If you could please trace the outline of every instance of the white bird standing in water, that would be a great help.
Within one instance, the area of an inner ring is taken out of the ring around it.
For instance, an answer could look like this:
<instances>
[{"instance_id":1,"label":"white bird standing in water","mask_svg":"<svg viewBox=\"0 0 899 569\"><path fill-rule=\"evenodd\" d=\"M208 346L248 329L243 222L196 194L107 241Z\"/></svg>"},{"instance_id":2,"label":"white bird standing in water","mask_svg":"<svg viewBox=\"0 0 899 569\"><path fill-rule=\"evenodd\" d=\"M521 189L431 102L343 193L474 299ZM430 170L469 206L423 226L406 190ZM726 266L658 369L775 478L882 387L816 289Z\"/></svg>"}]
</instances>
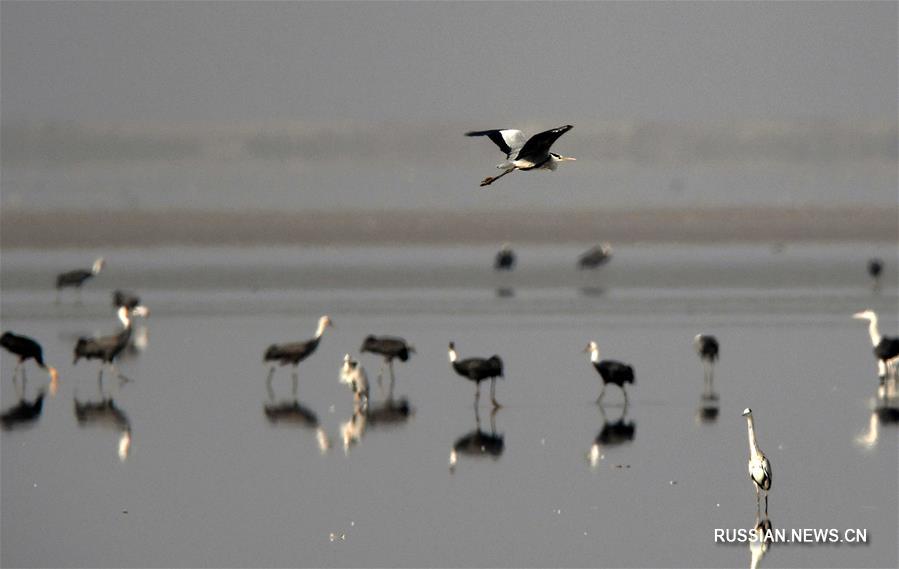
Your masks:
<instances>
[{"instance_id":1,"label":"white bird standing in water","mask_svg":"<svg viewBox=\"0 0 899 569\"><path fill-rule=\"evenodd\" d=\"M869 321L869 334L873 348L873 352L878 362L878 373L885 396L890 398L895 397L896 393L897 370L899 370L899 338L880 336L877 313L870 309L854 314L852 318ZM890 380L888 385L887 380Z\"/></svg>"},{"instance_id":2,"label":"white bird standing in water","mask_svg":"<svg viewBox=\"0 0 899 569\"><path fill-rule=\"evenodd\" d=\"M771 487L772 481L772 475L770 462L760 449L757 442L754 426L754 422L751 409L747 407L742 414L747 420L749 445L750 449L750 457L748 463L748 469L749 475L755 486L757 497L757 506L760 506L760 493L763 489L765 493L765 511L766 517L768 510L768 493Z\"/></svg>"},{"instance_id":3,"label":"white bird standing in water","mask_svg":"<svg viewBox=\"0 0 899 569\"><path fill-rule=\"evenodd\" d=\"M345 354L343 362L340 371L340 382L348 385L354 393L354 408L359 409L363 409L367 407L369 395L369 385L366 372L362 366L348 354Z\"/></svg>"}]
</instances>

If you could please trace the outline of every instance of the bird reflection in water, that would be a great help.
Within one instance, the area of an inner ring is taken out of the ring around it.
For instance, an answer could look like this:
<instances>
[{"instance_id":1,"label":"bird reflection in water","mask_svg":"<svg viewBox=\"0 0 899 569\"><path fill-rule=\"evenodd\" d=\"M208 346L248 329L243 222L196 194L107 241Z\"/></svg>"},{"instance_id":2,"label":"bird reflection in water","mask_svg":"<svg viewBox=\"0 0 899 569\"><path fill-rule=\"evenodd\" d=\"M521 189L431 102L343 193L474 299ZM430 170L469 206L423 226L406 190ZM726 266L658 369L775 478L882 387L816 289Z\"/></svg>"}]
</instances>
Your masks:
<instances>
[{"instance_id":1,"label":"bird reflection in water","mask_svg":"<svg viewBox=\"0 0 899 569\"><path fill-rule=\"evenodd\" d=\"M595 438L594 442L588 454L588 459L590 466L595 468L602 456L602 450L608 447L621 445L632 442L635 438L636 426L635 421L627 421L628 404L625 403L618 419L614 421L609 421L605 413L605 409L601 404L598 406L603 422L603 426Z\"/></svg>"},{"instance_id":2,"label":"bird reflection in water","mask_svg":"<svg viewBox=\"0 0 899 569\"><path fill-rule=\"evenodd\" d=\"M18 403L5 411L0 416L0 424L4 430L11 430L17 428L31 426L39 419L43 409L43 402L45 395L44 389L40 389L33 401L29 402L21 394Z\"/></svg>"},{"instance_id":3,"label":"bird reflection in water","mask_svg":"<svg viewBox=\"0 0 899 569\"><path fill-rule=\"evenodd\" d=\"M589 297L599 297L605 294L606 290L605 288L597 286L585 286L580 288L580 292L582 296Z\"/></svg>"},{"instance_id":4,"label":"bird reflection in water","mask_svg":"<svg viewBox=\"0 0 899 569\"><path fill-rule=\"evenodd\" d=\"M453 445L450 455L449 463L450 472L454 472L458 462L459 454L474 458L489 457L496 460L504 453L504 435L496 433L495 417L499 410L498 406L493 408L490 415L490 433L484 432L481 428L478 407L475 408L476 429L457 439Z\"/></svg>"},{"instance_id":5,"label":"bird reflection in water","mask_svg":"<svg viewBox=\"0 0 899 569\"><path fill-rule=\"evenodd\" d=\"M751 569L757 569L767 552L772 541L773 527L771 520L767 515L762 519L757 511L754 528L756 539L749 539L749 545L751 556Z\"/></svg>"},{"instance_id":6,"label":"bird reflection in water","mask_svg":"<svg viewBox=\"0 0 899 569\"><path fill-rule=\"evenodd\" d=\"M132 429L128 416L115 402L112 398L103 396L99 401L79 401L76 394L74 398L74 411L79 427L95 426L111 428L120 433L118 445L118 456L121 461L125 461L130 455L132 436Z\"/></svg>"},{"instance_id":7,"label":"bird reflection in water","mask_svg":"<svg viewBox=\"0 0 899 569\"><path fill-rule=\"evenodd\" d=\"M892 404L887 400L882 397L882 392L883 386L880 386L874 406L870 414L868 427L868 431L856 437L855 443L865 449L872 449L877 446L880 436L881 425L899 425L899 406Z\"/></svg>"},{"instance_id":8,"label":"bird reflection in water","mask_svg":"<svg viewBox=\"0 0 899 569\"><path fill-rule=\"evenodd\" d=\"M700 399L700 403L696 412L696 421L699 423L713 423L717 421L719 414L719 403L717 395L711 394L713 395L703 394Z\"/></svg>"},{"instance_id":9,"label":"bird reflection in water","mask_svg":"<svg viewBox=\"0 0 899 569\"><path fill-rule=\"evenodd\" d=\"M497 298L514 298L515 294L514 287L502 286L496 288L495 293Z\"/></svg>"},{"instance_id":10,"label":"bird reflection in water","mask_svg":"<svg viewBox=\"0 0 899 569\"><path fill-rule=\"evenodd\" d=\"M297 399L284 400L279 402L274 401L274 394L269 387L270 400L263 405L264 414L271 425L286 425L307 428L315 430L318 447L323 455L330 447L330 442L324 430L320 425L316 414Z\"/></svg>"}]
</instances>

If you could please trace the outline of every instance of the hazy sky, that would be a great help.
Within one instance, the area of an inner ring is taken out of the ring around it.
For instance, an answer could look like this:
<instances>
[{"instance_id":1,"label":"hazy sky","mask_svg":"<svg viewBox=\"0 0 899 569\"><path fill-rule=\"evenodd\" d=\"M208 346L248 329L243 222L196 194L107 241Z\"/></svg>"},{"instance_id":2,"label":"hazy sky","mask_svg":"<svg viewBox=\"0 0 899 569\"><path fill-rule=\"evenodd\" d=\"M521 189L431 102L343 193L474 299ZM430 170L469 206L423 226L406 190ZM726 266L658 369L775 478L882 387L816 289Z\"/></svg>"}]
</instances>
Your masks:
<instances>
[{"instance_id":1,"label":"hazy sky","mask_svg":"<svg viewBox=\"0 0 899 569\"><path fill-rule=\"evenodd\" d=\"M43 118L230 121L279 119L390 121L457 120L501 125L535 117L553 123L640 118L675 120L773 117L894 118L897 111L897 2L707 3L433 3L5 2L1 6L0 87L2 119Z\"/></svg>"}]
</instances>

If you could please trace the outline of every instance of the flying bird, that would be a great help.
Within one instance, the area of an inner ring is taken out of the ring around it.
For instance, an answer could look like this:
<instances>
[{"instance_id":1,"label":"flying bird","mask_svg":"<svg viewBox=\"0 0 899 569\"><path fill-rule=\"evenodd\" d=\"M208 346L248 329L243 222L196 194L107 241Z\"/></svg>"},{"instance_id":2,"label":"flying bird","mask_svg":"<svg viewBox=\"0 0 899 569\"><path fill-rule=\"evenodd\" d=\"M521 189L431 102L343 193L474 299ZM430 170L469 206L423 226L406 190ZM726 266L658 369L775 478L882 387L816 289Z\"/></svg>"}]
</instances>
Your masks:
<instances>
[{"instance_id":1,"label":"flying bird","mask_svg":"<svg viewBox=\"0 0 899 569\"><path fill-rule=\"evenodd\" d=\"M491 184L500 178L516 170L528 171L538 169L556 170L559 163L566 161L572 161L576 159L548 151L554 142L567 131L573 128L572 124L560 127L539 133L526 140L522 131L511 129L502 129L466 132L466 136L486 136L498 146L502 152L506 154L506 161L496 166L504 172L498 176L485 178L479 185L483 187Z\"/></svg>"},{"instance_id":2,"label":"flying bird","mask_svg":"<svg viewBox=\"0 0 899 569\"><path fill-rule=\"evenodd\" d=\"M757 495L757 506L759 506L760 494L761 490L765 492L765 513L767 516L768 510L768 493L772 484L772 474L770 462L760 449L757 442L754 426L754 422L751 409L746 408L742 414L747 420L748 433L750 452L750 457L748 463L748 470L750 478L754 484Z\"/></svg>"}]
</instances>

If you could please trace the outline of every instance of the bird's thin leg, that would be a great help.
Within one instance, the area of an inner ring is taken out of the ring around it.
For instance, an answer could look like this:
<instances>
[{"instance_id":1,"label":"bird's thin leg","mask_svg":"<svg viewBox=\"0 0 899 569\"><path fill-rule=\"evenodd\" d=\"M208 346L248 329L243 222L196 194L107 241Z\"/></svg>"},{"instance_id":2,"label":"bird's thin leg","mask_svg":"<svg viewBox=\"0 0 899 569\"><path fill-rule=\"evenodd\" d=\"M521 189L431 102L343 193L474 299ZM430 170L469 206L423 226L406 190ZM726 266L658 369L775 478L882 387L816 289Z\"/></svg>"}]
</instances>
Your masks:
<instances>
[{"instance_id":1,"label":"bird's thin leg","mask_svg":"<svg viewBox=\"0 0 899 569\"><path fill-rule=\"evenodd\" d=\"M273 402L275 398L274 391L272 385L272 380L275 370L275 366L271 366L266 379L266 387L269 398L269 400Z\"/></svg>"},{"instance_id":2,"label":"bird's thin leg","mask_svg":"<svg viewBox=\"0 0 899 569\"><path fill-rule=\"evenodd\" d=\"M757 497L757 516L760 515L760 491L758 486L756 484L755 488Z\"/></svg>"},{"instance_id":3,"label":"bird's thin leg","mask_svg":"<svg viewBox=\"0 0 899 569\"><path fill-rule=\"evenodd\" d=\"M596 401L597 404L600 404L602 401L604 396L606 385L607 384L603 383L600 393Z\"/></svg>"},{"instance_id":4,"label":"bird's thin leg","mask_svg":"<svg viewBox=\"0 0 899 569\"><path fill-rule=\"evenodd\" d=\"M105 368L106 363L103 363L99 369L98 374L98 392L101 397L105 399L104 394L102 378L103 378L103 372Z\"/></svg>"},{"instance_id":5,"label":"bird's thin leg","mask_svg":"<svg viewBox=\"0 0 899 569\"><path fill-rule=\"evenodd\" d=\"M387 400L392 402L393 398L395 379L393 365L393 361L392 359L388 361L388 365L390 374L390 381Z\"/></svg>"},{"instance_id":6,"label":"bird's thin leg","mask_svg":"<svg viewBox=\"0 0 899 569\"><path fill-rule=\"evenodd\" d=\"M499 406L493 408L490 415L491 430L491 434L496 435L495 418L497 413L499 409Z\"/></svg>"},{"instance_id":7,"label":"bird's thin leg","mask_svg":"<svg viewBox=\"0 0 899 569\"><path fill-rule=\"evenodd\" d=\"M625 408L628 404L628 397L627 392L624 386L622 383L621 388L624 395L624 402Z\"/></svg>"},{"instance_id":8,"label":"bird's thin leg","mask_svg":"<svg viewBox=\"0 0 899 569\"><path fill-rule=\"evenodd\" d=\"M384 369L386 365L386 360L383 360L378 372L377 379L377 383L379 392L379 396L383 398L384 397L382 380Z\"/></svg>"},{"instance_id":9,"label":"bird's thin leg","mask_svg":"<svg viewBox=\"0 0 899 569\"><path fill-rule=\"evenodd\" d=\"M491 401L494 405L494 409L501 407L501 404L496 400L495 395L495 390L496 378L491 378Z\"/></svg>"},{"instance_id":10,"label":"bird's thin leg","mask_svg":"<svg viewBox=\"0 0 899 569\"><path fill-rule=\"evenodd\" d=\"M768 513L768 493L766 490L765 495L765 515L767 519Z\"/></svg>"},{"instance_id":11,"label":"bird's thin leg","mask_svg":"<svg viewBox=\"0 0 899 569\"><path fill-rule=\"evenodd\" d=\"M24 365L23 364L21 371L21 379L22 395L26 394L27 392L27 378L26 369Z\"/></svg>"},{"instance_id":12,"label":"bird's thin leg","mask_svg":"<svg viewBox=\"0 0 899 569\"><path fill-rule=\"evenodd\" d=\"M114 362L110 362L110 366L112 371L113 371L120 381L120 383L126 383L132 381L131 379L120 372L117 366Z\"/></svg>"},{"instance_id":13,"label":"bird's thin leg","mask_svg":"<svg viewBox=\"0 0 899 569\"><path fill-rule=\"evenodd\" d=\"M475 396L474 405L477 412L479 402L480 392L480 382L476 382L476 392Z\"/></svg>"},{"instance_id":14,"label":"bird's thin leg","mask_svg":"<svg viewBox=\"0 0 899 569\"><path fill-rule=\"evenodd\" d=\"M12 380L18 399L21 400L24 396L25 381L24 380L24 367L22 367L21 359L16 367L12 376ZM23 379L21 383L17 381L17 380L21 368Z\"/></svg>"},{"instance_id":15,"label":"bird's thin leg","mask_svg":"<svg viewBox=\"0 0 899 569\"><path fill-rule=\"evenodd\" d=\"M295 400L297 398L298 388L298 372L295 367L292 373L292 394Z\"/></svg>"},{"instance_id":16,"label":"bird's thin leg","mask_svg":"<svg viewBox=\"0 0 899 569\"><path fill-rule=\"evenodd\" d=\"M481 187L483 187L491 184L502 177L512 172L517 168L513 167L504 171L503 173L497 176L493 177L488 177L483 180L480 184Z\"/></svg>"}]
</instances>

